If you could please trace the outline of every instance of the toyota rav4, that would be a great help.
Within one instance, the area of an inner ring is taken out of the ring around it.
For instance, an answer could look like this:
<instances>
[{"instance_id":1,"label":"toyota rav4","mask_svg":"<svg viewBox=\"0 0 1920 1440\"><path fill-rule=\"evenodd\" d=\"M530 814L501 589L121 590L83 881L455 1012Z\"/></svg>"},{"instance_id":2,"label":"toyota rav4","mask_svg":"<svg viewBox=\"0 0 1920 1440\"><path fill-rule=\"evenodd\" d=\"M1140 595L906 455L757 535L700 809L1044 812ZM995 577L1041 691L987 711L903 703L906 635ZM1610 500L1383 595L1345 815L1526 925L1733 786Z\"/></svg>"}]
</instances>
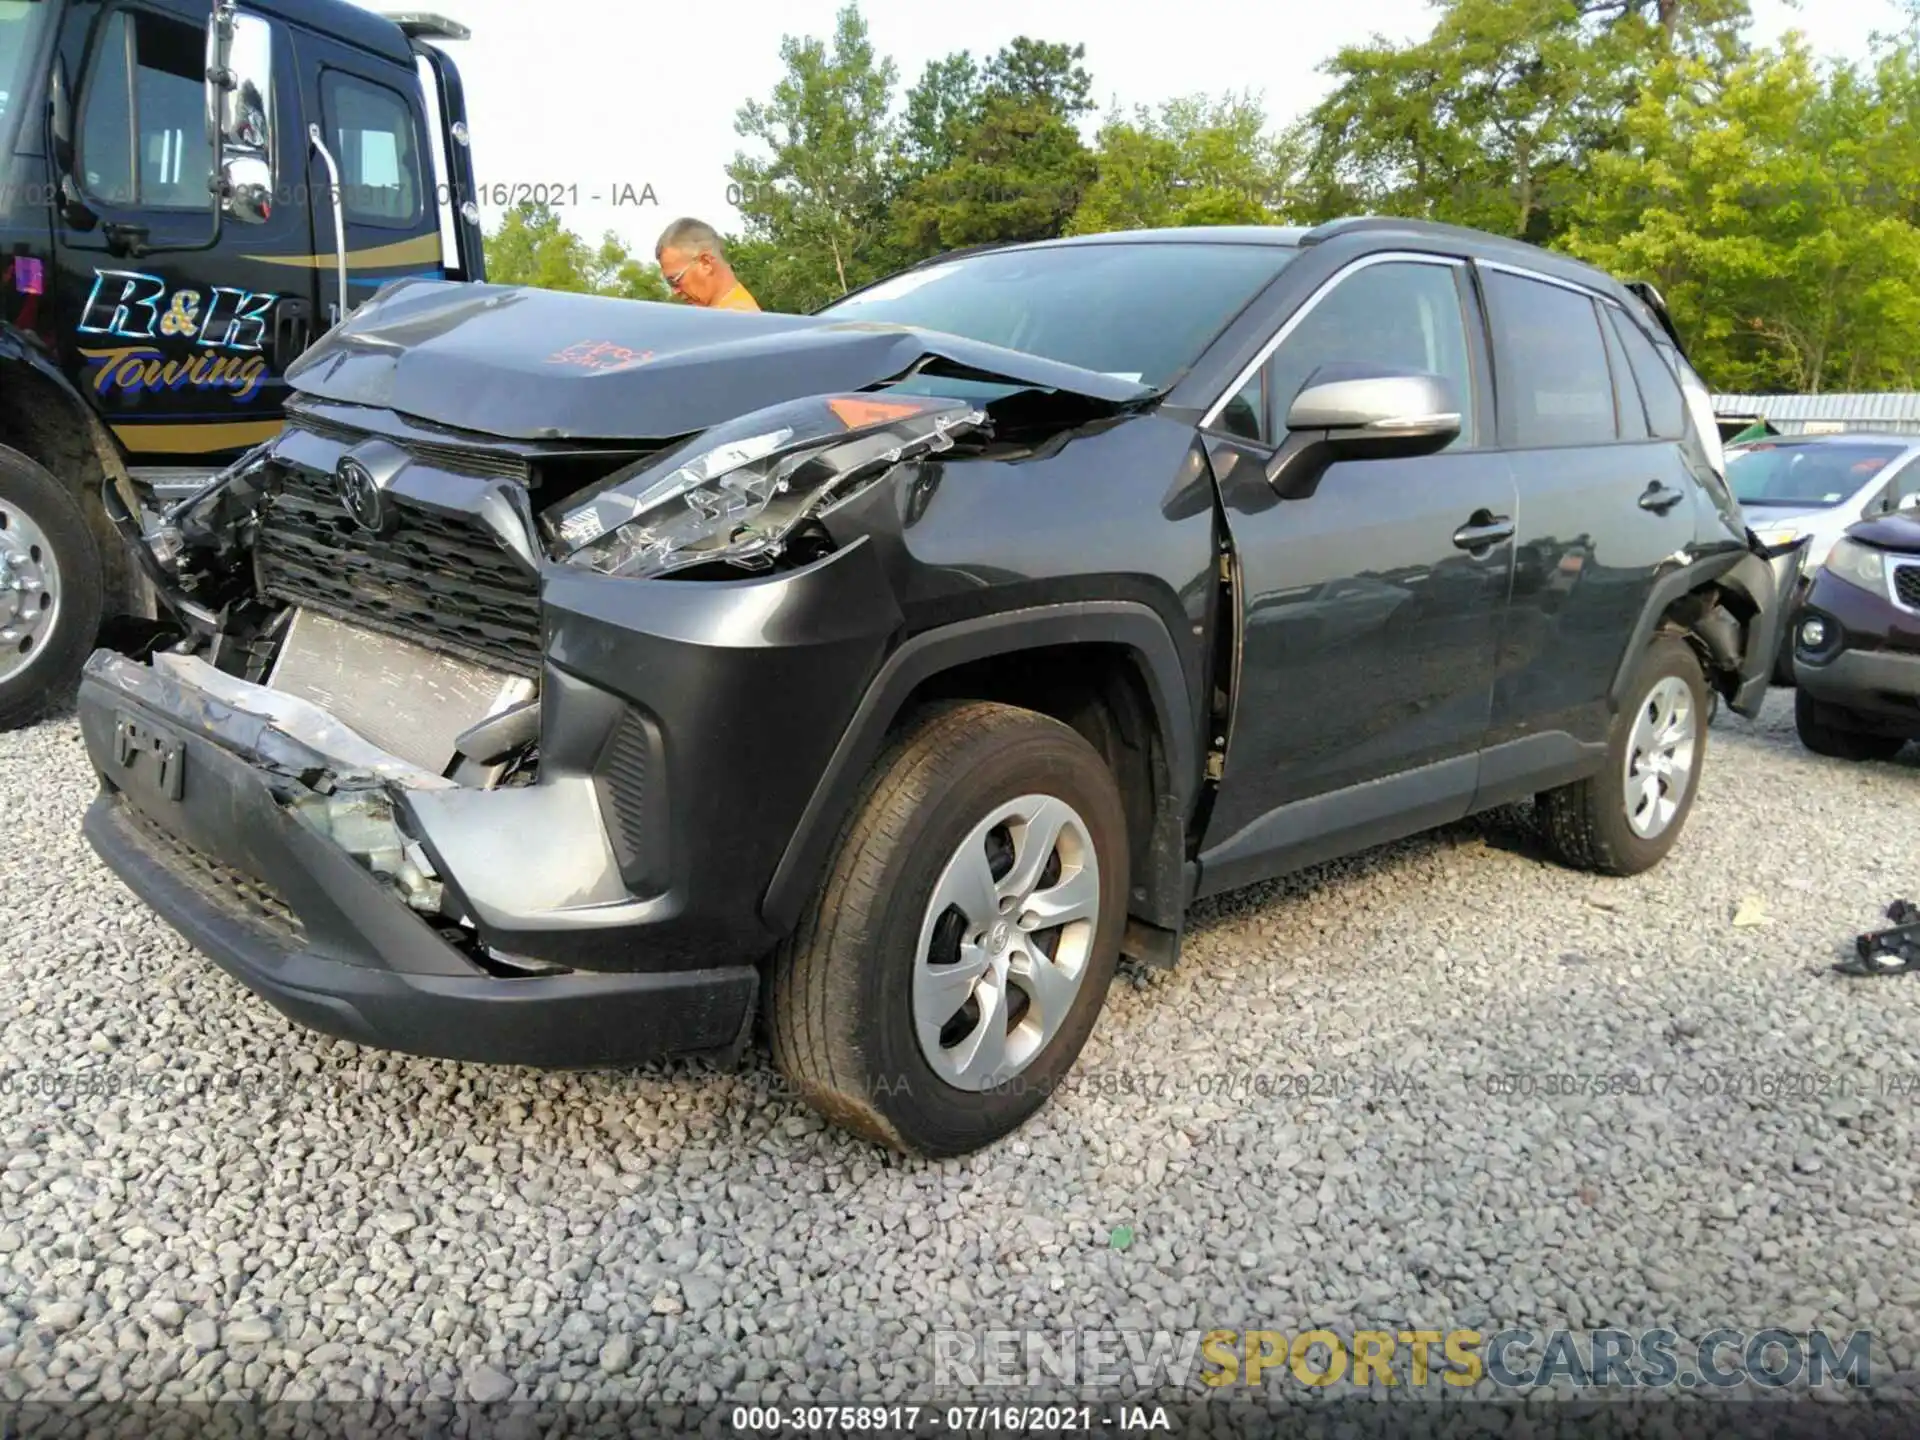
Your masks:
<instances>
[{"instance_id":1,"label":"toyota rav4","mask_svg":"<svg viewBox=\"0 0 1920 1440\"><path fill-rule=\"evenodd\" d=\"M915 267L808 316L719 312L491 286L395 284L296 365L289 428L170 514L140 558L180 622L177 644L91 658L80 716L102 787L86 830L111 867L191 942L294 1019L339 1037L433 1056L560 1067L627 1065L670 1054L741 1055L762 1015L775 1061L825 1115L901 1150L951 1156L1004 1136L1040 1106L1088 1040L1120 956L1171 966L1193 900L1535 796L1546 836L1565 862L1616 876L1645 870L1675 846L1698 790L1713 695L1747 716L1761 705L1800 551L1759 542L1728 489L1712 410L1656 294L1539 249L1447 227L1363 217L1314 228L1134 232L971 252Z\"/></svg>"}]
</instances>

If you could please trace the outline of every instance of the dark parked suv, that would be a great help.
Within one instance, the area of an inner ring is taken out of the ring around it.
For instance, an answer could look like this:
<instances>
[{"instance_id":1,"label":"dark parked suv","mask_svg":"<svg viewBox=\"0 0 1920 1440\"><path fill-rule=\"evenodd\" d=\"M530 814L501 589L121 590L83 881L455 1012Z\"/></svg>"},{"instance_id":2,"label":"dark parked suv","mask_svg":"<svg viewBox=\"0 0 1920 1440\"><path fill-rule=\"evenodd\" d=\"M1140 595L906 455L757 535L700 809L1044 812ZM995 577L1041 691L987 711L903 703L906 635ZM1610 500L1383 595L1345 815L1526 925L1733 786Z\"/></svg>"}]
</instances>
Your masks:
<instances>
[{"instance_id":1,"label":"dark parked suv","mask_svg":"<svg viewBox=\"0 0 1920 1440\"><path fill-rule=\"evenodd\" d=\"M86 829L108 864L192 942L292 1017L335 1036L457 1059L600 1067L695 1051L737 1057L764 1014L775 1060L822 1112L882 1142L932 1155L966 1152L1018 1126L1069 1069L1097 1019L1119 954L1173 965L1190 901L1533 796L1553 846L1570 864L1626 875L1659 862L1682 832L1705 756L1710 692L1748 716L1761 704L1799 551L1752 537L1724 480L1712 413L1654 294L1540 250L1462 230L1367 218L1318 227L1127 233L970 253L914 268L807 317L709 311L495 287L402 282L299 361L289 429L172 516L142 560L181 618L180 645L89 662L81 720L103 787Z\"/></svg>"},{"instance_id":2,"label":"dark parked suv","mask_svg":"<svg viewBox=\"0 0 1920 1440\"><path fill-rule=\"evenodd\" d=\"M1852 525L1832 546L1823 567L1816 572L1795 619L1793 632L1797 730L1803 743L1817 754L1858 761L1892 759L1908 741L1920 741L1920 494L1913 495L1897 512Z\"/></svg>"}]
</instances>

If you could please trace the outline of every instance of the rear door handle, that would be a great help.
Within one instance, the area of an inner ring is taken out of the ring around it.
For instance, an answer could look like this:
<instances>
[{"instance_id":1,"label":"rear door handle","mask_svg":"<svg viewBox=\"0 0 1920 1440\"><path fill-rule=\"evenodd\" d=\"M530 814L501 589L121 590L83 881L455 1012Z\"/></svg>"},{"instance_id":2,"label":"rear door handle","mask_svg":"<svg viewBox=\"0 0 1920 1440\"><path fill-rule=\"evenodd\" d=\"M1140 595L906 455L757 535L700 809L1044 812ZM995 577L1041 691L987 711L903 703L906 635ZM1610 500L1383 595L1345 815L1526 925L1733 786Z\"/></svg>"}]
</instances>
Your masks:
<instances>
[{"instance_id":1,"label":"rear door handle","mask_svg":"<svg viewBox=\"0 0 1920 1440\"><path fill-rule=\"evenodd\" d=\"M1638 504L1644 510L1663 515L1679 504L1686 497L1682 491L1669 488L1657 480L1650 483L1639 499Z\"/></svg>"},{"instance_id":2,"label":"rear door handle","mask_svg":"<svg viewBox=\"0 0 1920 1440\"><path fill-rule=\"evenodd\" d=\"M1464 550L1475 551L1484 549L1514 536L1516 527L1510 517L1495 516L1483 509L1475 514L1469 521L1454 532L1453 545Z\"/></svg>"}]
</instances>

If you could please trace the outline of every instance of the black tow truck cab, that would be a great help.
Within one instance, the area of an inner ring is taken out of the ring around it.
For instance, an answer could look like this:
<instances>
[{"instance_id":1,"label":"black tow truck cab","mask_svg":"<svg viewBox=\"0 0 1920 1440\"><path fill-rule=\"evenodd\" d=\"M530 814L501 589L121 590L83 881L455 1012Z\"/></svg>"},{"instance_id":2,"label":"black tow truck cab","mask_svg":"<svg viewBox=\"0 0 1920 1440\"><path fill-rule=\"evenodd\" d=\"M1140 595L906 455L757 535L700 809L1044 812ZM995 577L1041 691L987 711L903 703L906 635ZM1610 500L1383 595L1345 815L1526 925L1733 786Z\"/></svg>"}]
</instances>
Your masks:
<instances>
[{"instance_id":1,"label":"black tow truck cab","mask_svg":"<svg viewBox=\"0 0 1920 1440\"><path fill-rule=\"evenodd\" d=\"M154 613L154 594L130 559L128 531L282 428L287 366L342 316L396 278L485 279L460 72L438 41L467 39L465 28L428 14L383 14L335 0L34 0L0 9L0 569L13 583L0 602L0 726L24 723L77 673L104 619Z\"/></svg>"}]
</instances>

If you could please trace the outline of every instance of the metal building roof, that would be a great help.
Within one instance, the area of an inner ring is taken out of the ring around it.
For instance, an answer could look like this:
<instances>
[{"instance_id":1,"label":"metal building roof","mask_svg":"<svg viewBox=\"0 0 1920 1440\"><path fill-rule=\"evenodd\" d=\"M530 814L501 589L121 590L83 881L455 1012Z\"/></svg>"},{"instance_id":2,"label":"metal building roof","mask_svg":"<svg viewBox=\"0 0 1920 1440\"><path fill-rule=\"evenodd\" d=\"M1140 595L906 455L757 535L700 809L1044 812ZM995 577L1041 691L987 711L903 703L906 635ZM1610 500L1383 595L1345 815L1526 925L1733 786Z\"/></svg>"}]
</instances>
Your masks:
<instances>
[{"instance_id":1,"label":"metal building roof","mask_svg":"<svg viewBox=\"0 0 1920 1440\"><path fill-rule=\"evenodd\" d=\"M1920 391L1859 394L1794 395L1714 395L1713 402L1715 413L1727 416L1758 416L1766 419L1785 433L1805 433L1814 426L1821 430L1873 430L1920 434Z\"/></svg>"}]
</instances>

